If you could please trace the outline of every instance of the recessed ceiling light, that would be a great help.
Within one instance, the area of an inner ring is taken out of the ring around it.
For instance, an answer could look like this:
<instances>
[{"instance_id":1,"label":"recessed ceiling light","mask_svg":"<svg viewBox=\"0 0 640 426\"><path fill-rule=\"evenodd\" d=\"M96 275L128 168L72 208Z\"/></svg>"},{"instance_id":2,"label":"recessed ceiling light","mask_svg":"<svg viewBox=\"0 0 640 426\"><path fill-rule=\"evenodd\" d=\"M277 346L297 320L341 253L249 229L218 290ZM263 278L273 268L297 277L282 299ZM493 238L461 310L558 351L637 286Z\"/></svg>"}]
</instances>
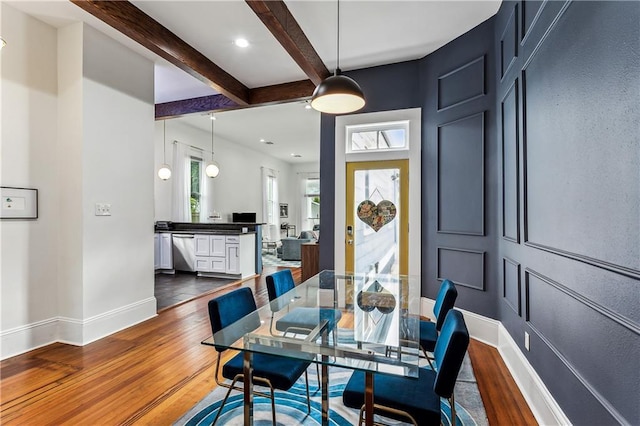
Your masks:
<instances>
[{"instance_id":1,"label":"recessed ceiling light","mask_svg":"<svg viewBox=\"0 0 640 426\"><path fill-rule=\"evenodd\" d=\"M234 39L234 43L237 47L244 48L245 48L249 46L249 41L243 38L239 38L235 40Z\"/></svg>"},{"instance_id":2,"label":"recessed ceiling light","mask_svg":"<svg viewBox=\"0 0 640 426\"><path fill-rule=\"evenodd\" d=\"M295 158L300 158L303 157L299 154L291 153L291 156Z\"/></svg>"},{"instance_id":3,"label":"recessed ceiling light","mask_svg":"<svg viewBox=\"0 0 640 426\"><path fill-rule=\"evenodd\" d=\"M259 141L262 143L266 142L265 141L265 139L261 138Z\"/></svg>"}]
</instances>

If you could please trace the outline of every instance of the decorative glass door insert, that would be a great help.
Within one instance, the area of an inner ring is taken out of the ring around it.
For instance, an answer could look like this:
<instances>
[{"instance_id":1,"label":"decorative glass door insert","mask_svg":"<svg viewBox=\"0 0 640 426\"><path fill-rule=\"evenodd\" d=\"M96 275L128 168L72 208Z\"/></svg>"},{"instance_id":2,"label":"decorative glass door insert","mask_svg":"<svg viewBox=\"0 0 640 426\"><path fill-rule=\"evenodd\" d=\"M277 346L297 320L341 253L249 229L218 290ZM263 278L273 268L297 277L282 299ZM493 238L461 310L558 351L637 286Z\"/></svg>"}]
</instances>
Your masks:
<instances>
[{"instance_id":1,"label":"decorative glass door insert","mask_svg":"<svg viewBox=\"0 0 640 426\"><path fill-rule=\"evenodd\" d=\"M394 160L390 161L356 162L347 163L345 252L346 258L345 266L347 271L359 274L366 274L386 273L396 275L406 275L408 271L408 160Z\"/></svg>"}]
</instances>

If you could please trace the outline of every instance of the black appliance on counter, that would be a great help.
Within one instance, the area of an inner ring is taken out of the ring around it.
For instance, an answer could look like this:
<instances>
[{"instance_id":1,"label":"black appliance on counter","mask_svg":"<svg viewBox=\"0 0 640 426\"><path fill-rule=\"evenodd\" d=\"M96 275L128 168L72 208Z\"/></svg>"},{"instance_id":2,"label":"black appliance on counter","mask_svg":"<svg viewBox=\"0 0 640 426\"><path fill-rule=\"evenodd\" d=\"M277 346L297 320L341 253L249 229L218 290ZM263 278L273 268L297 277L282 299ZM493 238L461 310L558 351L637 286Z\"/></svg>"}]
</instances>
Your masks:
<instances>
[{"instance_id":1,"label":"black appliance on counter","mask_svg":"<svg viewBox=\"0 0 640 426\"><path fill-rule=\"evenodd\" d=\"M232 213L232 222L237 223L256 223L256 213L254 212L245 212L243 213Z\"/></svg>"}]
</instances>

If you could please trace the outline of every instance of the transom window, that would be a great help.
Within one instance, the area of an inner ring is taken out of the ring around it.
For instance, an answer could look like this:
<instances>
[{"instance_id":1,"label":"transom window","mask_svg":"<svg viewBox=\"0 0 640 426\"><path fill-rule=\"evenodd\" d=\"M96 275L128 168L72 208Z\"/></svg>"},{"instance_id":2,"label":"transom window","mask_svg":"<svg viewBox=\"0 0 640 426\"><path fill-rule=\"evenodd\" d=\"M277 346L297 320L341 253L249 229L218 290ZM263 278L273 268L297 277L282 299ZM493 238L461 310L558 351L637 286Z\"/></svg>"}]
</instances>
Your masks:
<instances>
[{"instance_id":1,"label":"transom window","mask_svg":"<svg viewBox=\"0 0 640 426\"><path fill-rule=\"evenodd\" d=\"M409 125L408 121L402 121L400 122L378 123L354 126L347 126L347 136L346 153L365 152L375 152L397 150L409 150L408 137L408 131Z\"/></svg>"}]
</instances>

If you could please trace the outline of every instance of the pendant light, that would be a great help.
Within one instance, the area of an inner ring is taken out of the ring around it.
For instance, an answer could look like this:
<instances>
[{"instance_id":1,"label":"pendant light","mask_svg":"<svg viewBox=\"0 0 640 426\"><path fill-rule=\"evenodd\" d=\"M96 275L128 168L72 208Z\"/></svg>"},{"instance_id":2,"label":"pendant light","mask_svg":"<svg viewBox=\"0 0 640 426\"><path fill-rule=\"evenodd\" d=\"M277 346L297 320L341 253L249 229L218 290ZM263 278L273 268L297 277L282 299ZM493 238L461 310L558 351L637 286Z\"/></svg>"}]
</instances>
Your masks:
<instances>
[{"instance_id":1,"label":"pendant light","mask_svg":"<svg viewBox=\"0 0 640 426\"><path fill-rule=\"evenodd\" d=\"M170 166L166 162L166 120L163 120L163 163L158 171L158 175L160 179L164 180L168 180L171 176L172 172Z\"/></svg>"},{"instance_id":2,"label":"pendant light","mask_svg":"<svg viewBox=\"0 0 640 426\"><path fill-rule=\"evenodd\" d=\"M214 151L213 153L214 135L214 123L216 119L212 112L210 117L211 121L211 161L206 165L205 169L205 173L208 177L213 178L218 177L220 170L218 165L213 159Z\"/></svg>"},{"instance_id":3,"label":"pendant light","mask_svg":"<svg viewBox=\"0 0 640 426\"><path fill-rule=\"evenodd\" d=\"M314 109L324 113L337 114L347 113L356 111L362 108L365 104L364 93L358 84L352 79L342 74L339 65L339 51L340 43L339 34L340 28L339 9L339 0L337 0L337 62L335 71L333 76L328 77L319 84L314 91L311 100L311 105Z\"/></svg>"}]
</instances>

